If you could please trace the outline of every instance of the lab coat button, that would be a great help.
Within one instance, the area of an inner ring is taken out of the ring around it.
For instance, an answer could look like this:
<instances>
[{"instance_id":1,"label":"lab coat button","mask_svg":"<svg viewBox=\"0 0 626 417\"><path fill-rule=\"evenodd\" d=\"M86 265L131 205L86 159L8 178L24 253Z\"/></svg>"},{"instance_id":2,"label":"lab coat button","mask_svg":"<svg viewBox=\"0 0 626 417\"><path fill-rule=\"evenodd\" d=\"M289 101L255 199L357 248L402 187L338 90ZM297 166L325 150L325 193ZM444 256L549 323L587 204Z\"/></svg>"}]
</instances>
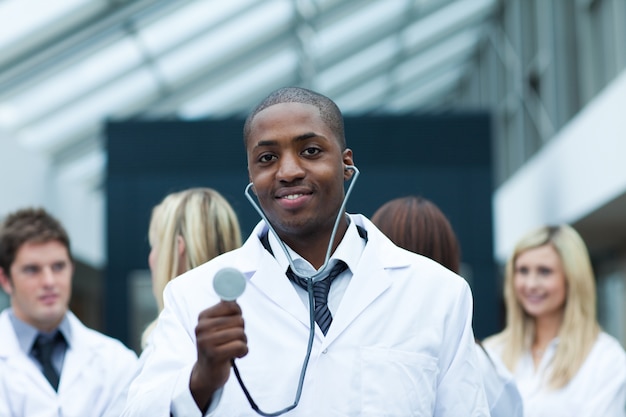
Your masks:
<instances>
[{"instance_id":1,"label":"lab coat button","mask_svg":"<svg viewBox=\"0 0 626 417\"><path fill-rule=\"evenodd\" d=\"M329 349L324 349L322 352L322 354L327 354L328 350Z\"/></svg>"}]
</instances>

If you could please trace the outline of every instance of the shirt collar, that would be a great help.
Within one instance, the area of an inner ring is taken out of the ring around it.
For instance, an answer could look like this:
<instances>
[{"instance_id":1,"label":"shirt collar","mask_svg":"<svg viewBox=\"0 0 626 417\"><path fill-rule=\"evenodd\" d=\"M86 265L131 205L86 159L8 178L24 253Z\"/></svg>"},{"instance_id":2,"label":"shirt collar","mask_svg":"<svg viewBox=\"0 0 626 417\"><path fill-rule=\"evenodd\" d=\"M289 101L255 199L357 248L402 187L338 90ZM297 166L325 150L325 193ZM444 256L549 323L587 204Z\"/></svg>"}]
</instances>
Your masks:
<instances>
[{"instance_id":1,"label":"shirt collar","mask_svg":"<svg viewBox=\"0 0 626 417\"><path fill-rule=\"evenodd\" d=\"M342 240L329 260L328 267L330 270L338 260L344 261L348 266L351 271L355 270L365 246L366 242L359 234L354 221L349 221L348 228ZM281 268L286 271L290 265L284 252L278 240L271 231L268 231L268 239L274 255ZM285 244L286 248L293 260L294 265L298 270L307 272L312 275L316 270L309 262Z\"/></svg>"},{"instance_id":2,"label":"shirt collar","mask_svg":"<svg viewBox=\"0 0 626 417\"><path fill-rule=\"evenodd\" d=\"M29 324L19 319L14 313L12 308L9 308L8 313L9 318L15 332L21 350L28 355L38 334L44 332L41 332L37 329ZM68 346L71 346L71 327L66 313L58 328L50 333L54 333L58 330L63 335Z\"/></svg>"}]
</instances>

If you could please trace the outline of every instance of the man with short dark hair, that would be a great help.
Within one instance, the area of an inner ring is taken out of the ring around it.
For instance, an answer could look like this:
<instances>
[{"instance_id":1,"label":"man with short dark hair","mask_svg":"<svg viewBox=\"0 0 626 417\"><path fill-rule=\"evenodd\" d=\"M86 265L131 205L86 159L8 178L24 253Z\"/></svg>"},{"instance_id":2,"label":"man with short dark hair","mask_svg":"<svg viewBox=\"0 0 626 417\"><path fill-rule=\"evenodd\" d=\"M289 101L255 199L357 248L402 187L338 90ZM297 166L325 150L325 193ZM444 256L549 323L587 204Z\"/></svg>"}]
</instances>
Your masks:
<instances>
[{"instance_id":1,"label":"man with short dark hair","mask_svg":"<svg viewBox=\"0 0 626 417\"><path fill-rule=\"evenodd\" d=\"M346 147L342 115L331 99L304 88L284 88L271 93L250 115L243 126L249 177L264 217L241 248L222 255L172 281L165 292L165 308L154 331L151 350L145 353L143 370L131 386L124 416L243 416L266 415L313 416L480 417L489 415L475 354L471 325L472 305L470 289L462 278L431 260L398 248L363 216L344 213L344 183L357 175L352 150ZM240 270L248 285L237 301L222 300L211 284L213 277L232 268Z\"/></svg>"},{"instance_id":2,"label":"man with short dark hair","mask_svg":"<svg viewBox=\"0 0 626 417\"><path fill-rule=\"evenodd\" d=\"M0 285L10 297L11 307L0 313L0 415L5 412L12 416L62 416L67 417L106 416L120 416L125 400L124 394L134 374L137 361L135 353L116 340L85 327L69 309L72 278L74 268L70 250L70 240L63 226L44 210L28 208L9 214L0 227Z\"/></svg>"}]
</instances>

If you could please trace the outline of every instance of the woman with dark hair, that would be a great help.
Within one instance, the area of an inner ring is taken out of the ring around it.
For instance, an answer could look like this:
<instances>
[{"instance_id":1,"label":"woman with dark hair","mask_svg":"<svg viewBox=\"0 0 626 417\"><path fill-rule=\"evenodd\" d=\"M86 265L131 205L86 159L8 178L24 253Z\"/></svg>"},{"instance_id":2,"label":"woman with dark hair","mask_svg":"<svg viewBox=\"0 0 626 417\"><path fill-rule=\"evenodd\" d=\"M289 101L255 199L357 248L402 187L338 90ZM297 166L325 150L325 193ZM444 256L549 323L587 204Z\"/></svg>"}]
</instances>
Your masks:
<instances>
[{"instance_id":1,"label":"woman with dark hair","mask_svg":"<svg viewBox=\"0 0 626 417\"><path fill-rule=\"evenodd\" d=\"M459 273L460 265L460 251L457 238L447 218L435 204L429 200L419 196L408 196L389 201L381 206L372 217L371 221L397 245L403 248L428 257L436 261L454 272Z\"/></svg>"}]
</instances>

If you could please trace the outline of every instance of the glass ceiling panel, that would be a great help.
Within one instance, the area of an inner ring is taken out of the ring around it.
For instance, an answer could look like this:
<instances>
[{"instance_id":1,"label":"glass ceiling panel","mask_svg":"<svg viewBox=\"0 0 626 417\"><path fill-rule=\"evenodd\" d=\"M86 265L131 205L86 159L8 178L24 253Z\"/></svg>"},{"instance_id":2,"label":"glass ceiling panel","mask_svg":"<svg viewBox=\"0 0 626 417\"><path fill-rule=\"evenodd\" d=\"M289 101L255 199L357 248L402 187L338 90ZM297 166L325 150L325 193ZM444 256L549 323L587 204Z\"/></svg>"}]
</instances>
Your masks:
<instances>
[{"instance_id":1,"label":"glass ceiling panel","mask_svg":"<svg viewBox=\"0 0 626 417\"><path fill-rule=\"evenodd\" d=\"M87 94L106 84L112 80L123 75L143 62L144 58L141 51L132 39L127 38L104 48L64 71L60 72L16 96L8 102L4 103L3 107L10 106L18 116L14 123L21 125L27 125L34 121Z\"/></svg>"},{"instance_id":2,"label":"glass ceiling panel","mask_svg":"<svg viewBox=\"0 0 626 417\"><path fill-rule=\"evenodd\" d=\"M321 73L316 80L316 85L320 90L328 92L338 88L343 84L347 83L352 79L367 71L371 68L394 59L398 51L398 42L393 37L389 37L342 61L336 65Z\"/></svg>"},{"instance_id":3,"label":"glass ceiling panel","mask_svg":"<svg viewBox=\"0 0 626 417\"><path fill-rule=\"evenodd\" d=\"M459 82L464 72L463 67L455 67L442 72L426 83L420 82L416 85L398 92L397 96L387 101L383 108L390 113L413 111L419 109L424 109L437 103L437 98L451 91Z\"/></svg>"},{"instance_id":4,"label":"glass ceiling panel","mask_svg":"<svg viewBox=\"0 0 626 417\"><path fill-rule=\"evenodd\" d=\"M147 49L155 55L158 55L182 44L200 35L209 28L215 27L230 19L237 14L242 12L257 1L255 0L213 0L211 1L196 1L160 19L139 31L138 36Z\"/></svg>"},{"instance_id":5,"label":"glass ceiling panel","mask_svg":"<svg viewBox=\"0 0 626 417\"><path fill-rule=\"evenodd\" d=\"M207 93L197 97L182 106L180 116L189 119L201 118L209 114L213 116L222 116L244 110L250 100L250 91L263 89L266 93L270 89L279 87L290 81L294 81L298 63L298 54L292 50L287 50L274 55L269 59L232 78L229 82L224 83Z\"/></svg>"},{"instance_id":6,"label":"glass ceiling panel","mask_svg":"<svg viewBox=\"0 0 626 417\"><path fill-rule=\"evenodd\" d=\"M289 1L277 1L263 2L262 6L255 8L249 12L241 14L235 20L193 40L184 46L163 57L157 64L161 73L170 84L176 85L200 71L205 72L217 65L227 57L237 54L238 50L245 48L270 33L275 32L285 31L293 18L293 9ZM272 25L268 28L267 21L272 21Z\"/></svg>"},{"instance_id":7,"label":"glass ceiling panel","mask_svg":"<svg viewBox=\"0 0 626 417\"><path fill-rule=\"evenodd\" d=\"M415 106L415 94L446 91L453 88L480 39L479 26L495 7L497 0L265 0L211 0L181 1L175 6L160 0L111 1L80 0L0 0L0 46L43 37L69 27L67 22L91 18L107 9L111 20L63 48L63 39L53 46L59 50L58 56L46 56L45 65L25 77L5 76L16 68L9 67L4 75L0 57L0 79L3 74L11 91L0 91L0 126L20 133L24 146L54 152L96 132L103 119L112 116L146 114L160 105L170 113L192 118L231 114L250 107L255 91L260 95L285 83L309 85L336 98L355 111L375 110L391 95L390 109L398 110L403 104ZM434 72L458 68L436 82L431 82ZM41 11L35 14L24 12L24 8ZM68 33L68 37L77 38L81 33ZM393 96L402 90L406 96ZM17 12L21 19L11 18ZM119 7L119 20L114 12ZM10 19L7 27L2 19Z\"/></svg>"},{"instance_id":8,"label":"glass ceiling panel","mask_svg":"<svg viewBox=\"0 0 626 417\"><path fill-rule=\"evenodd\" d=\"M316 35L312 41L311 49L315 57L319 59L346 45L353 43L358 39L363 37L367 37L369 33L387 22L393 22L400 18L405 10L405 2L395 1L388 2L384 1L380 1L355 13L347 18L337 22L331 26L325 28Z\"/></svg>"},{"instance_id":9,"label":"glass ceiling panel","mask_svg":"<svg viewBox=\"0 0 626 417\"><path fill-rule=\"evenodd\" d=\"M50 32L50 28L66 20L71 20L73 14L85 13L84 9L88 9L92 14L106 6L107 1L83 0L6 0L0 3L0 29L0 50L7 51L20 44L24 39L36 35L40 37L42 33ZM0 58L0 64L6 58Z\"/></svg>"}]
</instances>

